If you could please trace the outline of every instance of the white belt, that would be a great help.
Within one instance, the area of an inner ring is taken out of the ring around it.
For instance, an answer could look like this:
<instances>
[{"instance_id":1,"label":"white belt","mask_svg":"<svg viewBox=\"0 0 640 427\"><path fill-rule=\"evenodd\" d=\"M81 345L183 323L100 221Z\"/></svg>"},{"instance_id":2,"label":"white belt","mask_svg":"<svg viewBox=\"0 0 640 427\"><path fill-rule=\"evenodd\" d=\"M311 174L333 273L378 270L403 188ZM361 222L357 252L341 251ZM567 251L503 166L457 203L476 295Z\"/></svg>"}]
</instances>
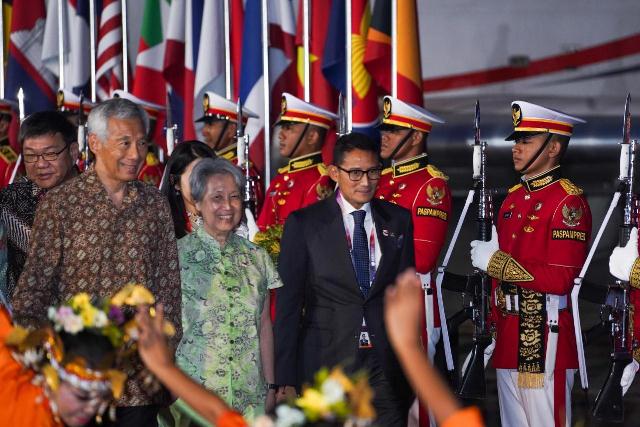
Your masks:
<instances>
[{"instance_id":1,"label":"white belt","mask_svg":"<svg viewBox=\"0 0 640 427\"><path fill-rule=\"evenodd\" d=\"M507 311L519 311L519 299L517 294L513 295L505 294L505 307ZM562 310L568 308L568 299L567 295L559 295L558 298L558 310ZM498 305L496 292L494 295L494 301L496 305Z\"/></svg>"}]
</instances>

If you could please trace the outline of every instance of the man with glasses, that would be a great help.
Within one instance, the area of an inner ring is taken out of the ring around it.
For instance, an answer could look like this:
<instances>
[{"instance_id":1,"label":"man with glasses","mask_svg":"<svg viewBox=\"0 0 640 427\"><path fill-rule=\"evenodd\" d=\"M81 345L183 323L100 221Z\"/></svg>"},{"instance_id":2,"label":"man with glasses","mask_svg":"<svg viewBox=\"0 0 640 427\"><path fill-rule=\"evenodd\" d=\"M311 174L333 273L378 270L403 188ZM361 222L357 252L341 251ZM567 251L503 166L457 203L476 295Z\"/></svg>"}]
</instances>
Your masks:
<instances>
[{"instance_id":1,"label":"man with glasses","mask_svg":"<svg viewBox=\"0 0 640 427\"><path fill-rule=\"evenodd\" d=\"M279 270L284 286L276 291L275 354L277 397L281 400L294 395L302 384L313 381L314 374L322 367L342 364L350 372L365 369L374 392L373 403L378 417L376 426L406 426L408 409L411 402L411 392L387 338L383 318L385 288L393 282L398 274L414 264L411 214L405 209L373 197L381 174L381 166L377 148L372 140L364 134L352 133L338 138L333 154L333 163L329 168L329 175L338 185L338 190L333 196L291 214L285 224L279 260Z\"/></svg>"},{"instance_id":2,"label":"man with glasses","mask_svg":"<svg viewBox=\"0 0 640 427\"><path fill-rule=\"evenodd\" d=\"M337 118L335 114L299 99L288 93L284 93L281 102L281 112L276 125L280 127L278 135L280 156L290 159L286 167L281 168L271 182L266 194L264 203L257 221L258 226L262 231L271 226L284 223L290 213L330 196L333 191L333 185L327 174L327 169L322 160L321 150L324 144L326 132Z\"/></svg>"},{"instance_id":3,"label":"man with glasses","mask_svg":"<svg viewBox=\"0 0 640 427\"><path fill-rule=\"evenodd\" d=\"M68 179L79 174L75 165L79 155L76 128L68 122L63 114L55 111L42 111L28 116L21 125L19 135L26 176L18 179L6 188L0 191L0 220L4 225L7 237L8 259L6 296L9 301L25 263L28 251L30 235L34 220L36 209L43 195L49 190L61 184Z\"/></svg>"}]
</instances>

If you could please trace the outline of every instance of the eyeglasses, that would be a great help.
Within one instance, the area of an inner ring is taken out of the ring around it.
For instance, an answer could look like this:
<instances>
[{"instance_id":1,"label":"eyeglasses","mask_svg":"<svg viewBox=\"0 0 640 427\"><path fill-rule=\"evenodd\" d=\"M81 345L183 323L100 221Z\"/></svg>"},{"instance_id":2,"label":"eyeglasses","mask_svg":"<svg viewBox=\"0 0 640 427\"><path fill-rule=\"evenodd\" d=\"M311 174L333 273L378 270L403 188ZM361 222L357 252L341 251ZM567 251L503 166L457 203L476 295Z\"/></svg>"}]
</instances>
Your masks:
<instances>
[{"instance_id":1,"label":"eyeglasses","mask_svg":"<svg viewBox=\"0 0 640 427\"><path fill-rule=\"evenodd\" d=\"M48 162L55 161L61 153L67 149L70 145L65 145L60 151L56 152L48 152L40 154L23 154L23 159L25 163L36 163L41 156L43 160Z\"/></svg>"},{"instance_id":2,"label":"eyeglasses","mask_svg":"<svg viewBox=\"0 0 640 427\"><path fill-rule=\"evenodd\" d=\"M356 169L352 169L348 170L343 168L339 166L335 166L339 169L349 174L349 179L353 181L360 181L366 173L369 180L376 180L380 179L382 168L380 167L371 168L367 170Z\"/></svg>"}]
</instances>

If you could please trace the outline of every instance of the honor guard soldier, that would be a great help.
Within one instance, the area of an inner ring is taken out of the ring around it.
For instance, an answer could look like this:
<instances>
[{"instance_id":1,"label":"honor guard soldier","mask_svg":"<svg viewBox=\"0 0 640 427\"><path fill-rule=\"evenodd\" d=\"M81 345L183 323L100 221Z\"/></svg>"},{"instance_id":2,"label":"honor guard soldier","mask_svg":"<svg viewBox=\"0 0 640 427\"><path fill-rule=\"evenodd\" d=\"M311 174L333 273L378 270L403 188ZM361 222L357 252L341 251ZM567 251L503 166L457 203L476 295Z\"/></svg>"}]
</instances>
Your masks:
<instances>
[{"instance_id":1,"label":"honor guard soldier","mask_svg":"<svg viewBox=\"0 0 640 427\"><path fill-rule=\"evenodd\" d=\"M87 149L86 132L86 120L88 115L95 104L85 98L81 99L78 95L66 89L62 89L57 92L57 109L64 114L70 123L78 129L77 133L78 137L77 141L79 146L79 158L77 164L78 170L85 171L86 158L89 153ZM82 107L82 113L79 112Z\"/></svg>"},{"instance_id":2,"label":"honor guard soldier","mask_svg":"<svg viewBox=\"0 0 640 427\"><path fill-rule=\"evenodd\" d=\"M161 149L151 142L153 137L159 115L164 110L163 106L145 101L129 93L122 90L115 90L112 97L117 97L127 99L137 104L144 109L147 114L149 121L149 150L146 156L145 161L138 175L139 180L159 188L164 168L158 157L153 151L153 149L157 150Z\"/></svg>"},{"instance_id":3,"label":"honor guard soldier","mask_svg":"<svg viewBox=\"0 0 640 427\"><path fill-rule=\"evenodd\" d=\"M213 92L206 92L203 97L203 108L204 112L203 116L197 119L196 123L200 122L203 123L202 135L205 143L215 151L217 156L224 158L239 167L244 169L245 165L239 165L238 161L237 144L236 140L237 120L236 103L229 100L224 97ZM254 190L255 188L256 214L260 211L264 198L260 173L250 160L249 169L249 174L255 181ZM249 118L257 118L258 115L242 106L242 114L243 128L245 128Z\"/></svg>"},{"instance_id":4,"label":"honor guard soldier","mask_svg":"<svg viewBox=\"0 0 640 427\"><path fill-rule=\"evenodd\" d=\"M504 426L571 426L571 392L578 363L573 321L569 306L571 286L586 258L591 229L591 212L581 189L562 176L561 163L575 124L585 121L561 112L523 101L514 101L511 106L514 131L506 140L514 141L512 152L514 169L522 175L521 182L511 188L500 209L490 242L471 241L471 258L473 266L484 271L493 278L492 295L492 316L495 323L495 354L493 364L496 369L501 421ZM485 352L485 363L491 355L492 345Z\"/></svg>"},{"instance_id":5,"label":"honor guard soldier","mask_svg":"<svg viewBox=\"0 0 640 427\"><path fill-rule=\"evenodd\" d=\"M449 217L451 213L451 197L447 182L448 177L428 162L427 147L426 143L433 123L445 123L442 119L422 108L386 95L383 100L383 113L379 127L381 134L381 158L391 166L384 169L376 191L376 197L395 203L411 211L414 229L414 244L416 268L424 288L427 292L426 311L428 318L425 325L427 332L428 353L431 361L435 352L435 346L440 336L440 323L434 283L432 287L430 274L434 269L446 236Z\"/></svg>"},{"instance_id":6,"label":"honor guard soldier","mask_svg":"<svg viewBox=\"0 0 640 427\"><path fill-rule=\"evenodd\" d=\"M322 161L321 150L325 140L326 133L333 125L337 115L306 102L288 93L283 93L281 104L281 113L275 125L280 127L279 137L279 151L281 156L289 159L288 164L278 170L267 191L265 201L257 222L262 232L272 225L282 225L292 212L326 198L332 194L334 185L328 175L326 166Z\"/></svg>"},{"instance_id":7,"label":"honor guard soldier","mask_svg":"<svg viewBox=\"0 0 640 427\"><path fill-rule=\"evenodd\" d=\"M17 110L17 104L12 101L0 99L0 188L6 187L9 183L18 158L18 155L11 146L9 140L9 131L11 123L13 111Z\"/></svg>"}]
</instances>

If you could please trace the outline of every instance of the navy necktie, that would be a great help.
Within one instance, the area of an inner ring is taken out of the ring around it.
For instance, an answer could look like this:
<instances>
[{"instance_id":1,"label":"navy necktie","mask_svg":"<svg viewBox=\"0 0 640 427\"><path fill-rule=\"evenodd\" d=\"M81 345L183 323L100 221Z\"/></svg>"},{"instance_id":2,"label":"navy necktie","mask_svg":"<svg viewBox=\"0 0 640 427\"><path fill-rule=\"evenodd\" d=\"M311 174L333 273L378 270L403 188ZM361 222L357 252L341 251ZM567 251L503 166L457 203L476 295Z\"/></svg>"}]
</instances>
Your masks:
<instances>
[{"instance_id":1,"label":"navy necktie","mask_svg":"<svg viewBox=\"0 0 640 427\"><path fill-rule=\"evenodd\" d=\"M366 233L364 226L364 221L366 213L364 210L357 210L351 213L354 218L354 229L352 247L352 252L353 260L357 281L361 291L364 297L367 297L370 286L369 251Z\"/></svg>"}]
</instances>

